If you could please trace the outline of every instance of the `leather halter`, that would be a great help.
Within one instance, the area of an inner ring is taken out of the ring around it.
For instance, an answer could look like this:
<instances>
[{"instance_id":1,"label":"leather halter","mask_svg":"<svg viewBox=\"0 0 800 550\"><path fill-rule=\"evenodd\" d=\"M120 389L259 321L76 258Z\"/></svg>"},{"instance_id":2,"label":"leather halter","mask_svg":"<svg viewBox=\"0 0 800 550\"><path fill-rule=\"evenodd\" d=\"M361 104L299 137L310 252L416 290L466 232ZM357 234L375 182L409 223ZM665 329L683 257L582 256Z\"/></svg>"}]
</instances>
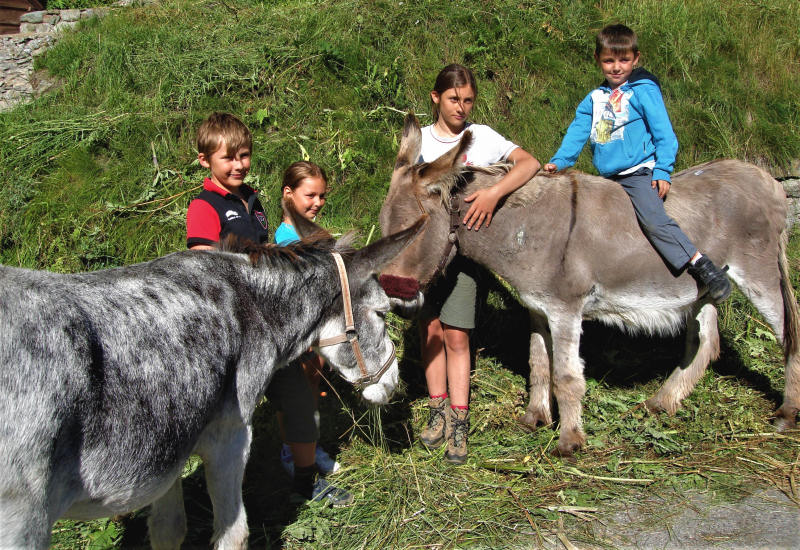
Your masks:
<instances>
[{"instance_id":1,"label":"leather halter","mask_svg":"<svg viewBox=\"0 0 800 550\"><path fill-rule=\"evenodd\" d=\"M430 280L434 279L438 275L443 272L448 262L449 257L453 247L457 245L458 240L458 236L457 232L461 225L460 211L459 211L455 192L451 190L449 201L448 211L450 215L450 224L447 244L446 244L441 258L433 274L431 275ZM418 195L413 193L422 214L428 214L421 202Z\"/></svg>"},{"instance_id":2,"label":"leather halter","mask_svg":"<svg viewBox=\"0 0 800 550\"><path fill-rule=\"evenodd\" d=\"M383 375L395 360L395 348L393 342L389 340L391 348L389 356L379 371L371 375L368 372L360 346L355 328L349 284L345 266L339 252L332 252L338 271L342 291L345 321L345 332L336 336L319 340L318 347L324 347L349 342L351 346L362 376L350 384L359 389L378 382Z\"/></svg>"}]
</instances>

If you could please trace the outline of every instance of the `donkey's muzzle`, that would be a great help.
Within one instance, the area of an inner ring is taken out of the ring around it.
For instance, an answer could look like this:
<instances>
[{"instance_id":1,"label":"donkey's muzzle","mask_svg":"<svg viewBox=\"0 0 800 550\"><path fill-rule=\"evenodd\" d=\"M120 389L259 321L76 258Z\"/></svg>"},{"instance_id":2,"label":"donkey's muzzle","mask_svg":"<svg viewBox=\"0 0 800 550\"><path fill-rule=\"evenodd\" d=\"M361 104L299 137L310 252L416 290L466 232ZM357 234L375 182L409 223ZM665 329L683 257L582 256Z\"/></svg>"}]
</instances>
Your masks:
<instances>
[{"instance_id":1,"label":"donkey's muzzle","mask_svg":"<svg viewBox=\"0 0 800 550\"><path fill-rule=\"evenodd\" d=\"M416 279L408 277L403 277L387 274L382 274L379 278L379 282L387 295L391 298L398 298L406 300L415 298L420 289L419 283Z\"/></svg>"}]
</instances>

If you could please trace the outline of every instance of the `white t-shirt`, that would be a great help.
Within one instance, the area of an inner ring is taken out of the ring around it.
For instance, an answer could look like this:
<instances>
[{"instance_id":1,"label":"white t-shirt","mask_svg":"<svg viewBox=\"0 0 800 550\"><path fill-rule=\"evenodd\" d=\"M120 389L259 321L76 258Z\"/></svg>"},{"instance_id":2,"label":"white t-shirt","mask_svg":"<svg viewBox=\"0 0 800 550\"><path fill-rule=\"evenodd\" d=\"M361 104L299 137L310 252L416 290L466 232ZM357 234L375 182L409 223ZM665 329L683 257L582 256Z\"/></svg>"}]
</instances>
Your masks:
<instances>
[{"instance_id":1,"label":"white t-shirt","mask_svg":"<svg viewBox=\"0 0 800 550\"><path fill-rule=\"evenodd\" d=\"M462 160L465 165L480 166L486 166L507 159L509 154L519 146L508 140L488 126L479 124L467 123L463 131L454 137L442 137L435 133L432 124L421 129L422 136L420 157L419 162L432 162L450 150L459 142L465 131L470 130L473 136L473 140Z\"/></svg>"}]
</instances>

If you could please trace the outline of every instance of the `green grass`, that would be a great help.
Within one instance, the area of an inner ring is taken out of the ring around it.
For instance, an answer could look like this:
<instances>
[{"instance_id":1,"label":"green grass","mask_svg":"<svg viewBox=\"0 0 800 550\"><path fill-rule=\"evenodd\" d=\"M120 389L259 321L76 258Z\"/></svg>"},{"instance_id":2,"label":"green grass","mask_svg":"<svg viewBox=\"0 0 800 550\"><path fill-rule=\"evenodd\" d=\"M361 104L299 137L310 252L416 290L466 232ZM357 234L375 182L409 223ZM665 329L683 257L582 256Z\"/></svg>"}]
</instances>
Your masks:
<instances>
[{"instance_id":1,"label":"green grass","mask_svg":"<svg viewBox=\"0 0 800 550\"><path fill-rule=\"evenodd\" d=\"M474 121L488 123L545 161L555 151L579 101L600 79L592 58L594 32L605 24L622 21L639 31L643 65L659 76L681 146L676 170L723 155L758 162L780 177L800 155L800 4L792 0L756 1L494 1L273 0L165 1L85 22L36 62L60 80L60 88L0 116L0 173L7 186L0 200L0 263L69 272L144 261L184 247L185 211L204 175L193 147L194 128L213 110L228 110L242 117L255 133L253 184L262 190L273 228L277 225L280 174L289 163L306 156L326 167L332 184L322 223L337 233L356 228L365 236L378 225L377 216L391 173L404 111L413 110L427 123L428 91L439 68L454 60L474 67L480 88ZM570 513L570 506L606 511L655 493L680 506L684 494L695 490L726 501L768 484L792 494L800 437L775 437L767 423L783 388L781 353L760 319L739 295L722 307L723 353L675 417L649 416L637 407L677 363L683 346L679 340L632 339L588 323L581 352L587 363L588 391L583 414L590 445L573 463L549 456L557 433L549 427L528 435L514 422L525 404L527 317L512 295L488 275L484 286L492 288L474 339L478 354L472 381L473 430L469 463L452 469L415 442L424 420L424 388L414 327L394 318L391 325L402 361L405 394L380 413L364 408L353 393L334 380L340 396L323 399L323 442L346 466L336 481L355 493L358 505L346 510L285 506L288 487L277 460L278 437L269 403L257 410L254 445L244 487L253 547L321 548L510 547L550 543L560 534L575 543L604 544L586 522L601 512ZM84 523L58 522L54 531L54 547L139 547L146 543L146 510L123 518ZM210 510L200 468L187 471L188 547L205 545L211 535ZM796 289L800 239L792 239L790 253ZM584 152L577 167L591 172L590 156Z\"/></svg>"},{"instance_id":2,"label":"green grass","mask_svg":"<svg viewBox=\"0 0 800 550\"><path fill-rule=\"evenodd\" d=\"M169 0L158 4L121 10L104 19L83 23L80 31L63 39L37 63L63 81L58 90L0 116L0 173L9 184L0 202L0 262L66 271L132 263L182 248L184 212L204 174L195 161L194 130L212 109L231 111L242 117L255 131L253 182L263 190L273 225L276 221L280 173L290 162L308 155L331 173L331 191L323 222L337 230L356 228L369 233L388 185L402 114L397 111L415 110L425 123L429 107L428 90L438 70L448 61L466 62L476 70L480 93L473 120L491 124L545 161L555 151L581 97L600 80L591 56L594 32L607 22L623 20L640 33L644 65L661 77L667 104L682 146L676 169L725 155L770 165L778 176L800 155L800 76L797 2L689 2L644 0L637 2L471 2L382 2L289 0L277 2L193 2ZM583 154L577 167L591 171L588 154Z\"/></svg>"}]
</instances>

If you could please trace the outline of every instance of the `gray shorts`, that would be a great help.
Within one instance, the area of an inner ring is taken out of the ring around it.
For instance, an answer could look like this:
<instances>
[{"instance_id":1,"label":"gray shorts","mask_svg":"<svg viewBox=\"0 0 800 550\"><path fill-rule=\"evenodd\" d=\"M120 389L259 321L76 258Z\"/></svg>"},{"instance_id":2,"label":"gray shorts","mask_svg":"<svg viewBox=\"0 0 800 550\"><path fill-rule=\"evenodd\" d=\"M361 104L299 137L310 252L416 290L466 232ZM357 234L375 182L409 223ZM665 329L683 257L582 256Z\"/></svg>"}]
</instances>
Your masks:
<instances>
[{"instance_id":1,"label":"gray shorts","mask_svg":"<svg viewBox=\"0 0 800 550\"><path fill-rule=\"evenodd\" d=\"M464 329L475 329L477 285L474 266L464 259L456 258L448 268L445 274L425 295L425 301L421 315L422 318L431 318L438 317L441 322L454 327Z\"/></svg>"},{"instance_id":2,"label":"gray shorts","mask_svg":"<svg viewBox=\"0 0 800 550\"><path fill-rule=\"evenodd\" d=\"M284 414L284 428L287 442L298 443L309 443L319 441L319 430L313 393L300 361L297 360L280 369L274 374L265 394L270 401Z\"/></svg>"}]
</instances>

